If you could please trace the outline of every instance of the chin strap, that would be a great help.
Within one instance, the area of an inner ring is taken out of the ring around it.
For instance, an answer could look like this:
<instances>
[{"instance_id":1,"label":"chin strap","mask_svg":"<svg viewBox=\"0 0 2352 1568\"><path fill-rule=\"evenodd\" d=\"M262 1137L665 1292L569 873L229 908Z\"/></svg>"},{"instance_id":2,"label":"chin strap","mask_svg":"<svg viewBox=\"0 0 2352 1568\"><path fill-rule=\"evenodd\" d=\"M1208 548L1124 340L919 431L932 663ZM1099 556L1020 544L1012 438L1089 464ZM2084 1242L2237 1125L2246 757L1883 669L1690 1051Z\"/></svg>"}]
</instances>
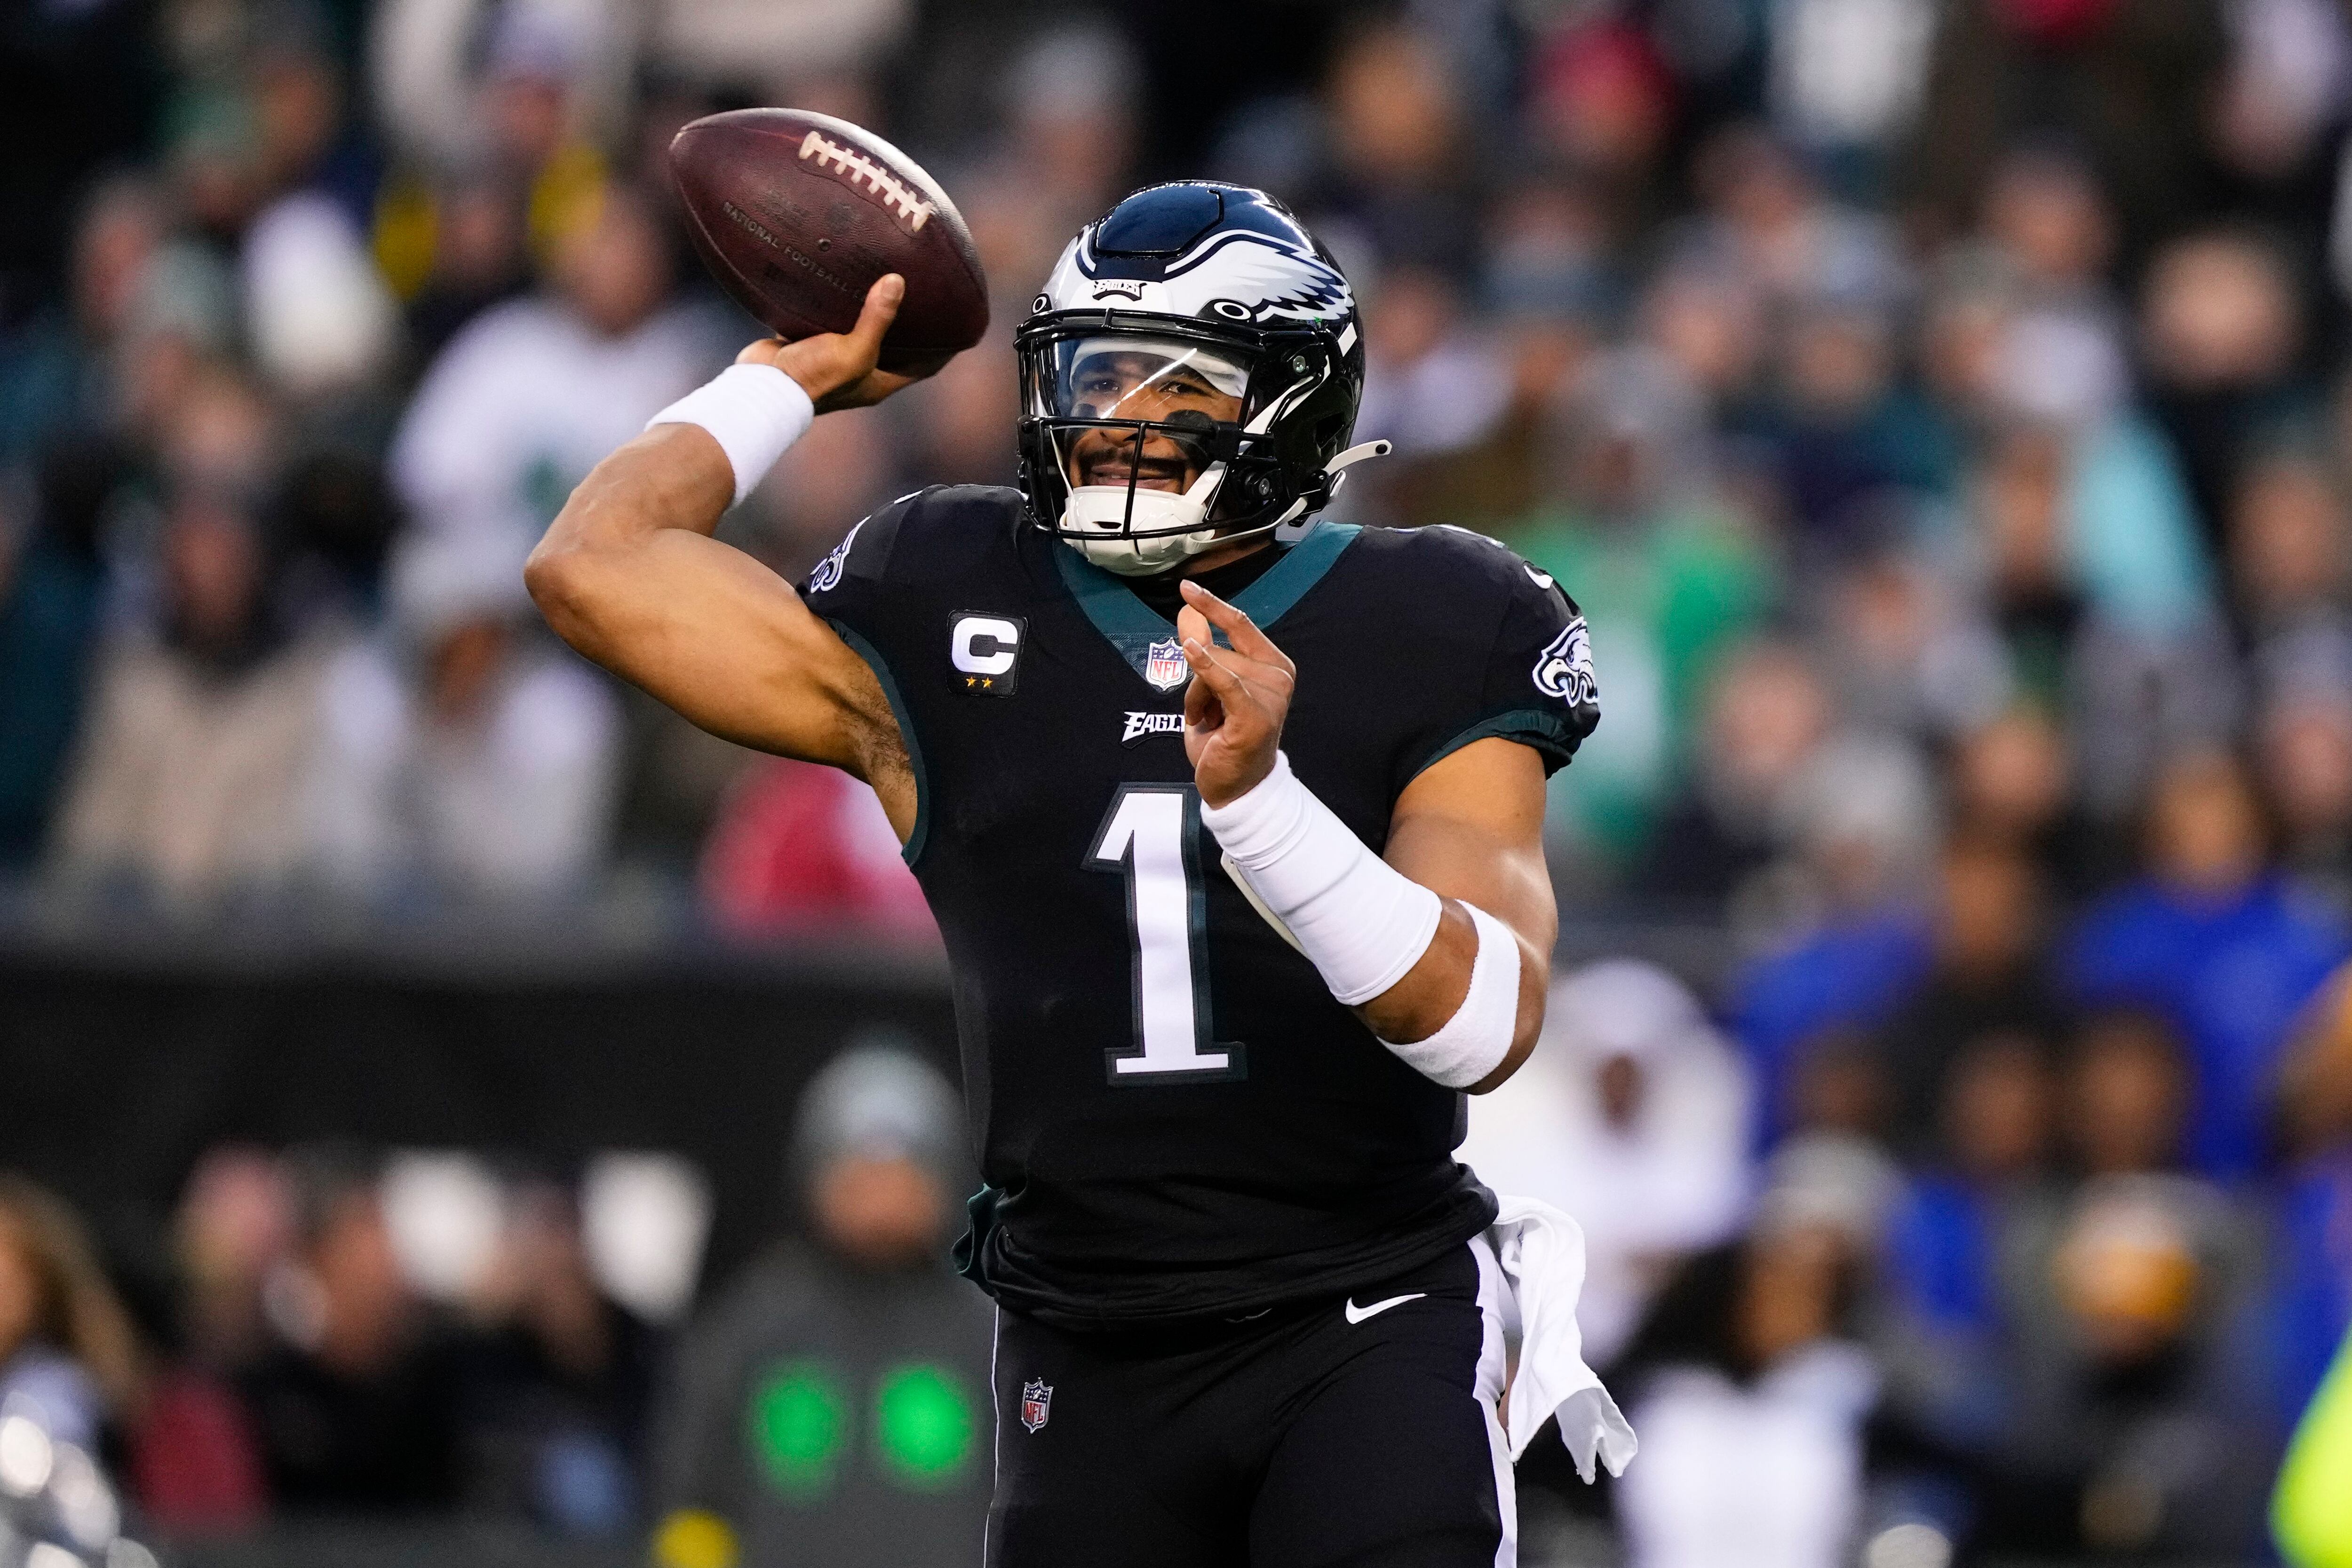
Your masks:
<instances>
[{"instance_id":1,"label":"chin strap","mask_svg":"<svg viewBox=\"0 0 2352 1568\"><path fill-rule=\"evenodd\" d=\"M1097 564L1122 575L1151 575L1238 535L1220 535L1205 522L1205 515L1227 470L1221 459L1213 463L1181 494L1120 486L1079 486L1068 492L1063 520L1065 528L1095 525L1131 528L1147 510L1159 514L1152 537L1138 539L1118 533L1088 538L1064 532L1061 537ZM1318 507L1335 496L1346 470L1365 460L1388 455L1393 450L1391 440L1377 439L1345 449L1324 466L1320 494L1296 499L1281 517L1249 532L1264 532L1291 522L1312 507Z\"/></svg>"}]
</instances>

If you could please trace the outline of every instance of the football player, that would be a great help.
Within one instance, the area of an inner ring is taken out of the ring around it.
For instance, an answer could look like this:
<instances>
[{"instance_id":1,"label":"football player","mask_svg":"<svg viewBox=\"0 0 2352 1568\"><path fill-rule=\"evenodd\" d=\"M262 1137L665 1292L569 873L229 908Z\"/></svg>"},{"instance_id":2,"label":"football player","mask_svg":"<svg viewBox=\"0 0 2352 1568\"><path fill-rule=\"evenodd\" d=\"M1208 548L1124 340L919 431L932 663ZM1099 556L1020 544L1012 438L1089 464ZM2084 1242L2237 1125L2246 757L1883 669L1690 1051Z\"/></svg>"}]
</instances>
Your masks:
<instances>
[{"instance_id":1,"label":"football player","mask_svg":"<svg viewBox=\"0 0 2352 1568\"><path fill-rule=\"evenodd\" d=\"M1558 1412L1580 1458L1622 1465L1632 1437L1577 1356L1570 1309L1581 1262L1572 1232L1496 1200L1454 1156L1470 1093L1502 1083L1540 1029L1557 917L1540 842L1546 785L1599 716L1583 619L1552 580L1495 542L1456 528L1365 529L1317 519L1349 465L1386 444L1349 445L1364 369L1355 299L1330 255L1272 197L1234 185L1181 182L1130 195L1067 247L1015 338L1023 401L1019 487L929 487L864 519L797 591L711 531L818 412L875 403L908 383L876 363L904 282L881 278L851 333L756 344L589 476L536 549L528 580L550 622L579 650L716 733L756 748L842 767L876 789L936 915L951 963L970 1111L984 1177L958 1261L997 1302L995 1496L986 1560L1011 1568L1466 1567L1512 1560L1509 1447L1500 1417L1506 1313L1525 1316L1521 1384L1575 1398L1508 1412L1520 1429Z\"/></svg>"}]
</instances>

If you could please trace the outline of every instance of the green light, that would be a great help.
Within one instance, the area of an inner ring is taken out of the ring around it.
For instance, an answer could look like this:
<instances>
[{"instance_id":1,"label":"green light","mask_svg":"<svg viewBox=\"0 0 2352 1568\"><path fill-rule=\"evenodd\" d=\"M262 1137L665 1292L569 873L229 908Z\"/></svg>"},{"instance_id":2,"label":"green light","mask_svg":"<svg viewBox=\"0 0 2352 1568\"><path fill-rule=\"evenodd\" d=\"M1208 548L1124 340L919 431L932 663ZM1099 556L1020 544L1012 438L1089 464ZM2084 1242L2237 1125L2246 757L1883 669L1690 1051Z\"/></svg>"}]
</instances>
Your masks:
<instances>
[{"instance_id":1,"label":"green light","mask_svg":"<svg viewBox=\"0 0 2352 1568\"><path fill-rule=\"evenodd\" d=\"M976 1427L974 1413L959 1381L950 1372L934 1364L917 1363L894 1367L884 1375L876 1396L876 1441L887 1472L903 1484L920 1490L953 1485L971 1456Z\"/></svg>"},{"instance_id":2,"label":"green light","mask_svg":"<svg viewBox=\"0 0 2352 1568\"><path fill-rule=\"evenodd\" d=\"M838 1459L846 1438L847 1407L836 1375L821 1362L803 1360L780 1364L756 1386L748 1413L749 1442L764 1475L779 1490L791 1497L805 1499L830 1488L835 1479Z\"/></svg>"}]
</instances>

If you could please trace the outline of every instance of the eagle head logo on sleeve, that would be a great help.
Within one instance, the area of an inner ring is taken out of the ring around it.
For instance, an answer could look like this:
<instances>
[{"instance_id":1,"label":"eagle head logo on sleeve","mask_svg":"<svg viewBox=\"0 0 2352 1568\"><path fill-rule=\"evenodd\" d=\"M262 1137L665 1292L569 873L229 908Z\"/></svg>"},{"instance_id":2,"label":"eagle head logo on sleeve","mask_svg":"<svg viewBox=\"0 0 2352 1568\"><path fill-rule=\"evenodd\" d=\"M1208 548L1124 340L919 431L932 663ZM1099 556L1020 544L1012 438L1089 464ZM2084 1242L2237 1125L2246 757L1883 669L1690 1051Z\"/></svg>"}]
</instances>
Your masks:
<instances>
[{"instance_id":1,"label":"eagle head logo on sleeve","mask_svg":"<svg viewBox=\"0 0 2352 1568\"><path fill-rule=\"evenodd\" d=\"M1584 616L1577 615L1542 651L1531 672L1534 684L1546 695L1558 698L1571 706L1598 706L1597 682L1593 669L1589 631Z\"/></svg>"}]
</instances>

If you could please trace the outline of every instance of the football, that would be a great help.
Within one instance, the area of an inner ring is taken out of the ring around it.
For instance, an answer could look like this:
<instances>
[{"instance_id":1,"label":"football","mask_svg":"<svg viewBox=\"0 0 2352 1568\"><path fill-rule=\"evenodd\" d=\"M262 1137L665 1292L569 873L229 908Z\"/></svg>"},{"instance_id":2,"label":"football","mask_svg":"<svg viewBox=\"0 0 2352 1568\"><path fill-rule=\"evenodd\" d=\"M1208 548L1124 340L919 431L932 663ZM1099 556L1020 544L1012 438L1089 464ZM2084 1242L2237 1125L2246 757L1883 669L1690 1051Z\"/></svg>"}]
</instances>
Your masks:
<instances>
[{"instance_id":1,"label":"football","mask_svg":"<svg viewBox=\"0 0 2352 1568\"><path fill-rule=\"evenodd\" d=\"M670 143L669 162L694 246L726 291L762 324L787 340L853 328L868 288L878 277L895 271L907 280L906 300L885 340L879 364L887 371L924 372L981 340L989 322L988 295L982 268L966 224L950 198L923 169L888 142L856 125L826 115L777 107L713 114L684 126Z\"/></svg>"}]
</instances>

